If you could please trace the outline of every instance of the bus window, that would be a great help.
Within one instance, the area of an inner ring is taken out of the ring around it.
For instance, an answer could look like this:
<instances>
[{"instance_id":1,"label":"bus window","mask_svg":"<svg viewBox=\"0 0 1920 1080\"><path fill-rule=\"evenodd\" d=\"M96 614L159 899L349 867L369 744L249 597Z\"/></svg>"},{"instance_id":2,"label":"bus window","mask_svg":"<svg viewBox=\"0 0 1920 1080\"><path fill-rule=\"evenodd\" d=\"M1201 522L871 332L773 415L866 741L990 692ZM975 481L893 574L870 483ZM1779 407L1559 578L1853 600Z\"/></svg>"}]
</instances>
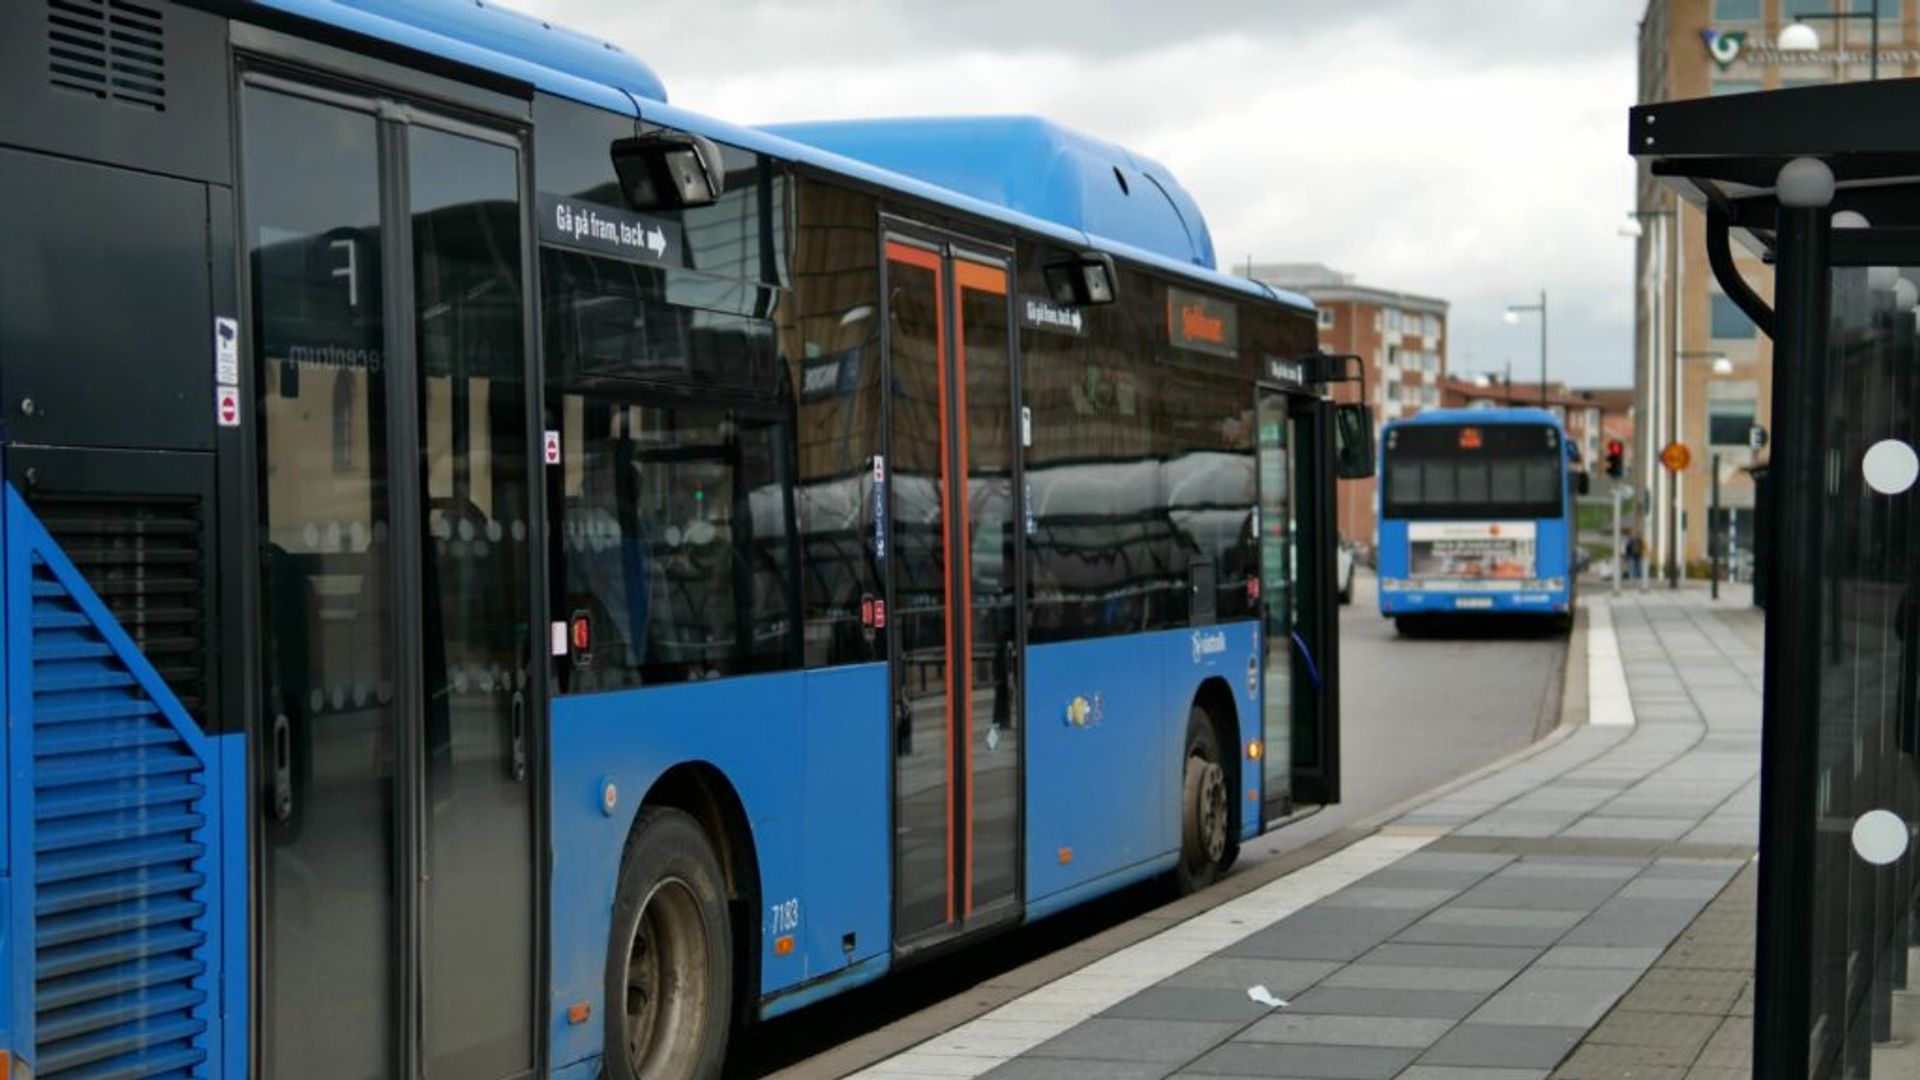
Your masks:
<instances>
[{"instance_id":1,"label":"bus window","mask_svg":"<svg viewBox=\"0 0 1920 1080\"><path fill-rule=\"evenodd\" d=\"M1385 516L1401 518L1548 518L1561 516L1559 436L1554 429L1538 424L1504 424L1465 428L1455 425L1428 424L1397 427L1390 432L1386 449ZM1473 440L1462 437L1467 432L1477 433Z\"/></svg>"},{"instance_id":2,"label":"bus window","mask_svg":"<svg viewBox=\"0 0 1920 1080\"><path fill-rule=\"evenodd\" d=\"M568 676L570 690L604 690L783 669L797 665L790 568L790 475L784 423L726 408L637 404L596 395L568 395L562 400L568 417L562 454L578 466L564 493L559 557L564 565L562 612L586 618L590 642Z\"/></svg>"}]
</instances>

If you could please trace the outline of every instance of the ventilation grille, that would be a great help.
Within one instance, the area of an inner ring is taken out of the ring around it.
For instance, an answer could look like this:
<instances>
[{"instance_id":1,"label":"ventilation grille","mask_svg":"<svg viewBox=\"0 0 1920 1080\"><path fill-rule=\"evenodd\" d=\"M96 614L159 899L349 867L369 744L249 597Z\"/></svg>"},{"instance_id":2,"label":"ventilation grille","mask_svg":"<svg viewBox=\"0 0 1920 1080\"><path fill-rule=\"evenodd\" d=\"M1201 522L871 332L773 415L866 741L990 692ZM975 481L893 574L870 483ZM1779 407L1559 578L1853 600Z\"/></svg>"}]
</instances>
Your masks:
<instances>
[{"instance_id":1,"label":"ventilation grille","mask_svg":"<svg viewBox=\"0 0 1920 1080\"><path fill-rule=\"evenodd\" d=\"M49 79L54 86L155 111L165 111L164 24L159 10L121 0L47 0Z\"/></svg>"},{"instance_id":2,"label":"ventilation grille","mask_svg":"<svg viewBox=\"0 0 1920 1080\"><path fill-rule=\"evenodd\" d=\"M29 501L49 533L171 689L190 716L205 726L207 702L207 619L200 505L199 499L38 494Z\"/></svg>"},{"instance_id":3,"label":"ventilation grille","mask_svg":"<svg viewBox=\"0 0 1920 1080\"><path fill-rule=\"evenodd\" d=\"M52 572L36 555L33 574L32 715L34 884L33 911L35 1075L42 1080L195 1076L207 1062L210 975L207 965L206 767Z\"/></svg>"}]
</instances>

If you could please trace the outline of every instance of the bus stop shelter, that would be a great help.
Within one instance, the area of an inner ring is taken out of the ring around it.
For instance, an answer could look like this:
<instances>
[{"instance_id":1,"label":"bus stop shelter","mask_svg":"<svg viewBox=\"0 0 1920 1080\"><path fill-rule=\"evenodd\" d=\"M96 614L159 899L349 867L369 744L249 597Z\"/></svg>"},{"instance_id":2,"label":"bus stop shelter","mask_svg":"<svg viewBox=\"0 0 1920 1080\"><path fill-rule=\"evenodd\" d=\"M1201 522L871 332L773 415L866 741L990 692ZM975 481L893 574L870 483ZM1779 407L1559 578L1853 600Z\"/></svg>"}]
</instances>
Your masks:
<instances>
[{"instance_id":1,"label":"bus stop shelter","mask_svg":"<svg viewBox=\"0 0 1920 1080\"><path fill-rule=\"evenodd\" d=\"M1920 445L1920 123L1920 80L1886 80L1643 105L1630 114L1630 151L1703 216L1716 283L1773 339L1772 452L1768 473L1767 610L1761 751L1761 819L1754 1036L1756 1078L1920 1076L1920 1019L1906 1008L1909 948L1916 942L1915 822L1920 821L1920 500L1914 449ZM1731 255L1737 243L1771 264L1772 287L1743 279Z\"/></svg>"}]
</instances>

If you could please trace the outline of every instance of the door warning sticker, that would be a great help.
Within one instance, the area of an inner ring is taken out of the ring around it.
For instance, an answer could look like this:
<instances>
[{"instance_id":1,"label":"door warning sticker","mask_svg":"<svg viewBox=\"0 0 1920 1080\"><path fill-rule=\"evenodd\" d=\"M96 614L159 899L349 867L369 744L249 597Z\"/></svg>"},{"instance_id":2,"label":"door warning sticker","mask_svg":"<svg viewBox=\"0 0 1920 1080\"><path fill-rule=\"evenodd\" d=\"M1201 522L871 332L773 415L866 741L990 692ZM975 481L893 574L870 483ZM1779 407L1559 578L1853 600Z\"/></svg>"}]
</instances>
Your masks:
<instances>
[{"instance_id":1,"label":"door warning sticker","mask_svg":"<svg viewBox=\"0 0 1920 1080\"><path fill-rule=\"evenodd\" d=\"M240 406L238 389L229 385L217 388L216 399L216 418L220 427L234 428L240 426Z\"/></svg>"}]
</instances>

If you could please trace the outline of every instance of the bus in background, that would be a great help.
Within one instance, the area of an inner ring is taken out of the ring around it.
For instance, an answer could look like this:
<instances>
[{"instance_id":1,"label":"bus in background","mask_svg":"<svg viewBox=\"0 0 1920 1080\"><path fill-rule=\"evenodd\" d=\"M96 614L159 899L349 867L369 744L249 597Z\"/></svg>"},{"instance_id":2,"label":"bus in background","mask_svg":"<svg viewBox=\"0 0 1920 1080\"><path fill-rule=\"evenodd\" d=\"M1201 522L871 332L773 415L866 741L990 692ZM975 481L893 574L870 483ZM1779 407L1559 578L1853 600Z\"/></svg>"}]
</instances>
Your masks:
<instances>
[{"instance_id":1,"label":"bus in background","mask_svg":"<svg viewBox=\"0 0 1920 1080\"><path fill-rule=\"evenodd\" d=\"M1339 797L1333 479L1371 471L1370 420L1330 400L1310 303L1219 271L1200 209L1162 166L1032 117L739 127L673 106L651 69L611 45L469 0L264 0L254 3L20 0L0 6L0 384L9 408L0 448L7 775L0 782L0 1073L64 1080L87 1076L688 1080L718 1073L729 1033L1138 880L1204 886L1273 818Z\"/></svg>"},{"instance_id":2,"label":"bus in background","mask_svg":"<svg viewBox=\"0 0 1920 1080\"><path fill-rule=\"evenodd\" d=\"M1455 616L1499 615L1536 617L1561 630L1571 627L1575 588L1573 499L1585 477L1572 469L1577 453L1556 416L1537 408L1438 409L1383 425L1378 567L1380 608L1404 633Z\"/></svg>"}]
</instances>

